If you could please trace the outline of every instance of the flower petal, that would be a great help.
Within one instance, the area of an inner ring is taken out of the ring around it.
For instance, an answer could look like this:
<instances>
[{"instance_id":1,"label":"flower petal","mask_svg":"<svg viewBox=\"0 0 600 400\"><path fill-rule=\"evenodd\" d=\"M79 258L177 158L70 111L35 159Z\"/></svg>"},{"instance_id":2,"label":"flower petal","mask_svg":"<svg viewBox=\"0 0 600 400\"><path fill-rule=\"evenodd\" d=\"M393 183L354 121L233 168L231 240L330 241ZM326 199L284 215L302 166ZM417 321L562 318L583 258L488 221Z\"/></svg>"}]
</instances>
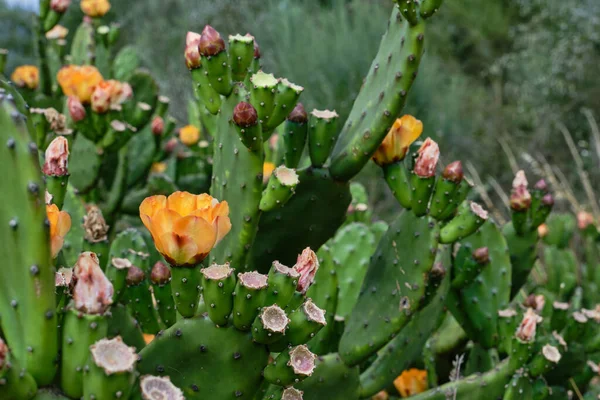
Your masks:
<instances>
[{"instance_id":1,"label":"flower petal","mask_svg":"<svg viewBox=\"0 0 600 400\"><path fill-rule=\"evenodd\" d=\"M162 195L157 195L145 198L140 205L139 210L141 219L147 229L151 231L150 226L150 222L158 210L166 207L167 201L166 197Z\"/></svg>"},{"instance_id":2,"label":"flower petal","mask_svg":"<svg viewBox=\"0 0 600 400\"><path fill-rule=\"evenodd\" d=\"M178 213L182 217L186 216L193 212L196 208L196 202L197 196L187 192L181 191L172 193L167 200L167 205L169 209L174 211Z\"/></svg>"},{"instance_id":3,"label":"flower petal","mask_svg":"<svg viewBox=\"0 0 600 400\"><path fill-rule=\"evenodd\" d=\"M193 261L194 258L198 252L198 248L192 237L188 236L181 236L173 232L168 232L160 236L160 241L162 245L163 252L160 252L171 265L185 265Z\"/></svg>"},{"instance_id":4,"label":"flower petal","mask_svg":"<svg viewBox=\"0 0 600 400\"><path fill-rule=\"evenodd\" d=\"M160 237L166 233L174 231L173 227L176 222L181 218L180 214L168 208L160 209L151 220L151 230L155 236Z\"/></svg>"},{"instance_id":5,"label":"flower petal","mask_svg":"<svg viewBox=\"0 0 600 400\"><path fill-rule=\"evenodd\" d=\"M198 254L208 254L216 242L217 237L217 233L211 224L201 217L195 216L186 216L177 221L174 227L174 232L180 236L192 238L196 245Z\"/></svg>"},{"instance_id":6,"label":"flower petal","mask_svg":"<svg viewBox=\"0 0 600 400\"><path fill-rule=\"evenodd\" d=\"M71 218L67 211L61 211L58 216L58 221L57 230L58 236L64 237L69 231L71 227Z\"/></svg>"}]
</instances>

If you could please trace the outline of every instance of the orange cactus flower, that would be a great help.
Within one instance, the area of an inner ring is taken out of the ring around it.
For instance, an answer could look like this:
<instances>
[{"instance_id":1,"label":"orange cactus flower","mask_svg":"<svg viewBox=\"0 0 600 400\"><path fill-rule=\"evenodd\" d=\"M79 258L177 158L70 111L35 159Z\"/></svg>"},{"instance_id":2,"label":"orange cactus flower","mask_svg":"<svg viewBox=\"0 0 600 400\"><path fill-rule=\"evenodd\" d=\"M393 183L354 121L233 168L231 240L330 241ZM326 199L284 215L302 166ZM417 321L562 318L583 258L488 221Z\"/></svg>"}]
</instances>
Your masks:
<instances>
[{"instance_id":1,"label":"orange cactus flower","mask_svg":"<svg viewBox=\"0 0 600 400\"><path fill-rule=\"evenodd\" d=\"M46 206L47 219L48 219L50 226L51 252L52 258L56 258L64 243L64 238L71 228L71 219L69 214L65 211L60 211L54 203Z\"/></svg>"},{"instance_id":2,"label":"orange cactus flower","mask_svg":"<svg viewBox=\"0 0 600 400\"><path fill-rule=\"evenodd\" d=\"M267 182L275 169L275 164L270 162L265 162L263 165L263 182Z\"/></svg>"},{"instance_id":3,"label":"orange cactus flower","mask_svg":"<svg viewBox=\"0 0 600 400\"><path fill-rule=\"evenodd\" d=\"M112 4L107 0L82 0L80 6L83 13L90 17L95 18L104 16L110 9Z\"/></svg>"},{"instance_id":4,"label":"orange cactus flower","mask_svg":"<svg viewBox=\"0 0 600 400\"><path fill-rule=\"evenodd\" d=\"M388 165L401 160L405 157L411 144L420 136L423 131L423 123L410 115L405 115L396 120L383 141L373 155L374 162L381 166Z\"/></svg>"},{"instance_id":5,"label":"orange cactus flower","mask_svg":"<svg viewBox=\"0 0 600 400\"><path fill-rule=\"evenodd\" d=\"M83 66L69 65L62 68L59 71L57 75L57 80L62 89L63 93L67 96L73 96L78 98L81 103L90 103L92 95L95 89L103 80L103 78L99 71L94 66Z\"/></svg>"},{"instance_id":6,"label":"orange cactus flower","mask_svg":"<svg viewBox=\"0 0 600 400\"><path fill-rule=\"evenodd\" d=\"M124 83L114 80L110 80L106 81L103 81L98 84L92 94L91 101L92 110L97 113L105 113L110 109L119 109L120 105L127 100L132 97L133 93L131 87L128 83Z\"/></svg>"},{"instance_id":7,"label":"orange cactus flower","mask_svg":"<svg viewBox=\"0 0 600 400\"><path fill-rule=\"evenodd\" d=\"M188 125L181 128L179 132L179 136L182 143L188 146L193 146L199 141L200 137L200 130L196 127L192 125Z\"/></svg>"},{"instance_id":8,"label":"orange cactus flower","mask_svg":"<svg viewBox=\"0 0 600 400\"><path fill-rule=\"evenodd\" d=\"M194 266L203 260L211 250L231 229L231 223L229 217L229 207L226 201L220 202L207 194L194 195L187 192L176 192L167 197L160 195L152 196L145 199L140 206L140 218L153 237L156 248L172 266Z\"/></svg>"},{"instance_id":9,"label":"orange cactus flower","mask_svg":"<svg viewBox=\"0 0 600 400\"><path fill-rule=\"evenodd\" d=\"M11 79L17 87L32 89L32 90L37 88L39 84L39 71L37 67L30 65L23 65L16 68L12 74Z\"/></svg>"},{"instance_id":10,"label":"orange cactus flower","mask_svg":"<svg viewBox=\"0 0 600 400\"><path fill-rule=\"evenodd\" d=\"M394 380L394 385L403 398L409 397L417 394L426 391L428 387L427 380L427 371L413 368L408 370L403 371L401 375Z\"/></svg>"}]
</instances>

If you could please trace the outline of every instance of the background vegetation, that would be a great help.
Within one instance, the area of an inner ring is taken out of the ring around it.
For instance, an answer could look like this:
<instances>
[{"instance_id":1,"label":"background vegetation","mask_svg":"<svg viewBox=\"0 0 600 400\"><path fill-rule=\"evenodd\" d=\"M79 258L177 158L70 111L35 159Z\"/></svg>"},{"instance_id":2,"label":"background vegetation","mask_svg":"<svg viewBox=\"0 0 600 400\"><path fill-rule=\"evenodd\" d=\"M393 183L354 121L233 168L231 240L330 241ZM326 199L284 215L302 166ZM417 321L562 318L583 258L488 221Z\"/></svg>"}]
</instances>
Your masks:
<instances>
[{"instance_id":1,"label":"background vegetation","mask_svg":"<svg viewBox=\"0 0 600 400\"><path fill-rule=\"evenodd\" d=\"M459 159L472 163L468 171L473 179L481 179L497 209L497 217L504 212L502 186L506 191L516 168L524 168L541 175L549 175L565 201L562 206L584 207L596 212L598 205L592 191L600 181L600 134L595 130L594 120L600 113L600 81L597 69L600 64L600 3L596 0L447 0L439 17L428 33L426 58L408 102L407 111L424 121L427 133L440 141L444 163ZM113 1L111 13L123 23L123 37L137 48L146 65L161 82L163 90L172 98L174 115L183 123L186 118L186 100L191 94L191 85L182 57L184 39L186 30L200 31L208 22L223 34L251 32L260 44L265 70L286 77L306 88L302 101L307 108L335 108L343 116L347 114L386 27L391 0L320 1L210 0L137 0L133 1ZM0 46L11 50L9 69L32 59L33 49L29 33L32 11L11 8L0 0ZM384 186L373 186L371 176L380 172L373 167L366 170L361 178L369 186L379 215L384 216L397 207ZM72 6L65 22L72 34L83 16ZM583 205L573 200L570 191L589 202Z\"/></svg>"}]
</instances>

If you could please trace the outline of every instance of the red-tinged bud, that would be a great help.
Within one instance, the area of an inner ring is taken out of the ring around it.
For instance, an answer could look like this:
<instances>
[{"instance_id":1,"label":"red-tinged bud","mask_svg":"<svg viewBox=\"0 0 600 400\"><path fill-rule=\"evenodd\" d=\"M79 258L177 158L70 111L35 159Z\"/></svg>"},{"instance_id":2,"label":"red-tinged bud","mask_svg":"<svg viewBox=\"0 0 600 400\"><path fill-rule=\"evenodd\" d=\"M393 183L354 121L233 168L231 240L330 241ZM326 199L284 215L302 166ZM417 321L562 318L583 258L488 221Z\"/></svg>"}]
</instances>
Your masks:
<instances>
[{"instance_id":1,"label":"red-tinged bud","mask_svg":"<svg viewBox=\"0 0 600 400\"><path fill-rule=\"evenodd\" d=\"M530 294L525 300L523 303L524 307L533 309L537 314L541 313L545 305L545 296L541 295Z\"/></svg>"},{"instance_id":2,"label":"red-tinged bud","mask_svg":"<svg viewBox=\"0 0 600 400\"><path fill-rule=\"evenodd\" d=\"M544 206L551 207L554 205L554 196L553 198L552 194L547 194L545 195L544 195L541 201Z\"/></svg>"},{"instance_id":3,"label":"red-tinged bud","mask_svg":"<svg viewBox=\"0 0 600 400\"><path fill-rule=\"evenodd\" d=\"M488 247L481 247L473 251L472 256L473 258L478 264L483 265L489 263L489 252Z\"/></svg>"},{"instance_id":4,"label":"red-tinged bud","mask_svg":"<svg viewBox=\"0 0 600 400\"><path fill-rule=\"evenodd\" d=\"M75 122L81 121L86 118L86 111L83 105L76 96L69 96L67 102L69 112L71 119Z\"/></svg>"},{"instance_id":5,"label":"red-tinged bud","mask_svg":"<svg viewBox=\"0 0 600 400\"><path fill-rule=\"evenodd\" d=\"M292 122L301 123L306 123L308 120L308 115L302 103L298 102L292 111L288 116L287 119Z\"/></svg>"},{"instance_id":6,"label":"red-tinged bud","mask_svg":"<svg viewBox=\"0 0 600 400\"><path fill-rule=\"evenodd\" d=\"M517 211L523 211L528 209L531 205L531 195L527 189L528 183L524 171L520 169L517 173L513 181L510 202L510 206L512 210Z\"/></svg>"},{"instance_id":7,"label":"red-tinged bud","mask_svg":"<svg viewBox=\"0 0 600 400\"><path fill-rule=\"evenodd\" d=\"M7 346L4 341L0 337L0 370L1 372L8 363L9 350Z\"/></svg>"},{"instance_id":8,"label":"red-tinged bud","mask_svg":"<svg viewBox=\"0 0 600 400\"><path fill-rule=\"evenodd\" d=\"M134 265L132 265L128 270L126 278L126 282L128 286L134 286L139 284L142 283L145 278L145 274L142 269Z\"/></svg>"},{"instance_id":9,"label":"red-tinged bud","mask_svg":"<svg viewBox=\"0 0 600 400\"><path fill-rule=\"evenodd\" d=\"M319 267L319 263L318 258L314 251L313 251L307 246L297 258L297 262L293 267L300 275L297 285L297 289L300 293L305 294L314 281L314 278Z\"/></svg>"},{"instance_id":10,"label":"red-tinged bud","mask_svg":"<svg viewBox=\"0 0 600 400\"><path fill-rule=\"evenodd\" d=\"M68 141L62 136L58 136L49 145L45 153L45 161L42 170L45 175L50 176L64 176L68 174L68 158L69 154Z\"/></svg>"},{"instance_id":11,"label":"red-tinged bud","mask_svg":"<svg viewBox=\"0 0 600 400\"><path fill-rule=\"evenodd\" d=\"M542 318L537 315L533 309L529 308L526 312L522 321L516 332L516 337L523 342L532 342L535 338L537 323L541 322Z\"/></svg>"},{"instance_id":12,"label":"red-tinged bud","mask_svg":"<svg viewBox=\"0 0 600 400\"><path fill-rule=\"evenodd\" d=\"M414 171L416 175L422 178L429 178L435 176L435 170L440 154L439 147L437 143L430 138L427 138L418 151L418 156L415 162Z\"/></svg>"},{"instance_id":13,"label":"red-tinged bud","mask_svg":"<svg viewBox=\"0 0 600 400\"><path fill-rule=\"evenodd\" d=\"M161 136L163 134L164 130L164 122L163 118L159 116L154 116L156 117L152 120L151 127L151 128L153 135L157 136Z\"/></svg>"},{"instance_id":14,"label":"red-tinged bud","mask_svg":"<svg viewBox=\"0 0 600 400\"><path fill-rule=\"evenodd\" d=\"M65 13L69 6L70 6L71 0L51 0L50 4L50 8L57 13L61 14Z\"/></svg>"},{"instance_id":15,"label":"red-tinged bud","mask_svg":"<svg viewBox=\"0 0 600 400\"><path fill-rule=\"evenodd\" d=\"M446 166L443 172L443 178L450 181L455 183L459 183L463 180L464 174L462 165L461 161L455 161Z\"/></svg>"},{"instance_id":16,"label":"red-tinged bud","mask_svg":"<svg viewBox=\"0 0 600 400\"><path fill-rule=\"evenodd\" d=\"M159 261L155 263L152 269L150 279L153 283L159 285L163 285L169 282L171 278L171 272L168 266Z\"/></svg>"},{"instance_id":17,"label":"red-tinged bud","mask_svg":"<svg viewBox=\"0 0 600 400\"><path fill-rule=\"evenodd\" d=\"M577 213L577 219L578 227L580 230L584 230L589 226L594 224L594 216L590 213L584 211L580 211L582 212Z\"/></svg>"},{"instance_id":18,"label":"red-tinged bud","mask_svg":"<svg viewBox=\"0 0 600 400\"><path fill-rule=\"evenodd\" d=\"M80 255L75 267L75 276L77 281L73 293L75 308L79 311L88 314L104 314L108 309L112 303L113 292L114 290L111 282L107 279L99 265L99 260L95 253L89 252L85 252Z\"/></svg>"},{"instance_id":19,"label":"red-tinged bud","mask_svg":"<svg viewBox=\"0 0 600 400\"><path fill-rule=\"evenodd\" d=\"M233 113L233 119L235 124L243 128L253 126L258 123L258 117L257 112L253 106L249 103L245 102L239 102L235 107Z\"/></svg>"},{"instance_id":20,"label":"red-tinged bud","mask_svg":"<svg viewBox=\"0 0 600 400\"><path fill-rule=\"evenodd\" d=\"M540 191L545 192L548 190L548 186L545 180L543 179L541 179L537 181L534 186L534 189Z\"/></svg>"},{"instance_id":21,"label":"red-tinged bud","mask_svg":"<svg viewBox=\"0 0 600 400\"><path fill-rule=\"evenodd\" d=\"M177 147L178 143L178 140L175 138L170 138L165 145L165 152L171 154L169 153L173 153Z\"/></svg>"},{"instance_id":22,"label":"red-tinged bud","mask_svg":"<svg viewBox=\"0 0 600 400\"><path fill-rule=\"evenodd\" d=\"M189 69L193 69L201 67L201 59L199 50L199 46L201 38L201 35L195 32L187 32L186 40L185 55L186 64Z\"/></svg>"},{"instance_id":23,"label":"red-tinged bud","mask_svg":"<svg viewBox=\"0 0 600 400\"><path fill-rule=\"evenodd\" d=\"M99 207L95 205L88 205L86 208L88 213L83 217L84 239L91 243L96 243L107 240L107 235L109 228Z\"/></svg>"},{"instance_id":24,"label":"red-tinged bud","mask_svg":"<svg viewBox=\"0 0 600 400\"><path fill-rule=\"evenodd\" d=\"M204 56L214 56L220 53L225 50L225 43L220 34L213 28L209 25L206 25L202 32L202 33L199 45L200 54Z\"/></svg>"},{"instance_id":25,"label":"red-tinged bud","mask_svg":"<svg viewBox=\"0 0 600 400\"><path fill-rule=\"evenodd\" d=\"M256 40L257 39L253 37L254 49L254 58L256 59L260 59L261 55L260 50L260 48Z\"/></svg>"}]
</instances>

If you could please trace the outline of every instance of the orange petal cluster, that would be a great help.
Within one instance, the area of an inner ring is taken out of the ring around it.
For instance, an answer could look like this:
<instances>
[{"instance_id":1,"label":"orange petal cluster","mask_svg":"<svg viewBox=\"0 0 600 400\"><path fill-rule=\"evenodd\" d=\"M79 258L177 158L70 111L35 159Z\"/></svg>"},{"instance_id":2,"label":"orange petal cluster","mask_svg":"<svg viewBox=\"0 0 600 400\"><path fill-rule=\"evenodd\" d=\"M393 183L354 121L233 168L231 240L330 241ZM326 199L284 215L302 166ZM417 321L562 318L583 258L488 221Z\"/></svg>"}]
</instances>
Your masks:
<instances>
[{"instance_id":1,"label":"orange petal cluster","mask_svg":"<svg viewBox=\"0 0 600 400\"><path fill-rule=\"evenodd\" d=\"M57 256L62 247L64 242L64 238L70 229L71 227L71 219L69 214L65 211L60 211L54 203L46 206L47 219L48 219L50 226L51 252L53 259Z\"/></svg>"},{"instance_id":2,"label":"orange petal cluster","mask_svg":"<svg viewBox=\"0 0 600 400\"><path fill-rule=\"evenodd\" d=\"M79 99L80 102L84 104L89 104L95 89L103 80L103 78L99 71L93 66L83 66L69 65L60 69L57 75L57 80L62 89L63 93L67 96L73 96Z\"/></svg>"},{"instance_id":3,"label":"orange petal cluster","mask_svg":"<svg viewBox=\"0 0 600 400\"><path fill-rule=\"evenodd\" d=\"M107 0L81 0L81 9L83 13L90 17L95 18L102 17L110 10L111 6L110 2Z\"/></svg>"},{"instance_id":4,"label":"orange petal cluster","mask_svg":"<svg viewBox=\"0 0 600 400\"><path fill-rule=\"evenodd\" d=\"M403 398L409 397L417 394L426 391L428 387L427 380L427 371L413 368L408 370L403 371L401 375L394 380L394 385Z\"/></svg>"},{"instance_id":5,"label":"orange petal cluster","mask_svg":"<svg viewBox=\"0 0 600 400\"><path fill-rule=\"evenodd\" d=\"M186 192L179 191L171 194L168 198L162 195L148 197L140 204L140 218L153 237L156 248L172 266L194 266L203 260L211 250L231 229L231 223L229 217L229 207L226 201L220 202L207 194L196 195Z\"/></svg>"},{"instance_id":6,"label":"orange petal cluster","mask_svg":"<svg viewBox=\"0 0 600 400\"><path fill-rule=\"evenodd\" d=\"M39 84L39 71L37 67L30 65L23 65L16 68L11 75L11 79L17 87L32 89L32 90L37 88Z\"/></svg>"},{"instance_id":7,"label":"orange petal cluster","mask_svg":"<svg viewBox=\"0 0 600 400\"><path fill-rule=\"evenodd\" d=\"M411 144L420 136L423 131L423 123L410 115L405 115L396 120L387 135L374 154L373 157L374 162L381 166L388 165L404 159Z\"/></svg>"},{"instance_id":8,"label":"orange petal cluster","mask_svg":"<svg viewBox=\"0 0 600 400\"><path fill-rule=\"evenodd\" d=\"M94 90L91 99L91 106L93 111L100 114L105 113L111 109L119 109L120 105L132 97L133 93L131 86L127 83L120 82L115 80L107 80L99 83Z\"/></svg>"},{"instance_id":9,"label":"orange petal cluster","mask_svg":"<svg viewBox=\"0 0 600 400\"><path fill-rule=\"evenodd\" d=\"M196 127L192 125L188 125L181 128L179 132L179 137L182 143L188 146L193 146L199 141L200 137L200 130Z\"/></svg>"}]
</instances>

